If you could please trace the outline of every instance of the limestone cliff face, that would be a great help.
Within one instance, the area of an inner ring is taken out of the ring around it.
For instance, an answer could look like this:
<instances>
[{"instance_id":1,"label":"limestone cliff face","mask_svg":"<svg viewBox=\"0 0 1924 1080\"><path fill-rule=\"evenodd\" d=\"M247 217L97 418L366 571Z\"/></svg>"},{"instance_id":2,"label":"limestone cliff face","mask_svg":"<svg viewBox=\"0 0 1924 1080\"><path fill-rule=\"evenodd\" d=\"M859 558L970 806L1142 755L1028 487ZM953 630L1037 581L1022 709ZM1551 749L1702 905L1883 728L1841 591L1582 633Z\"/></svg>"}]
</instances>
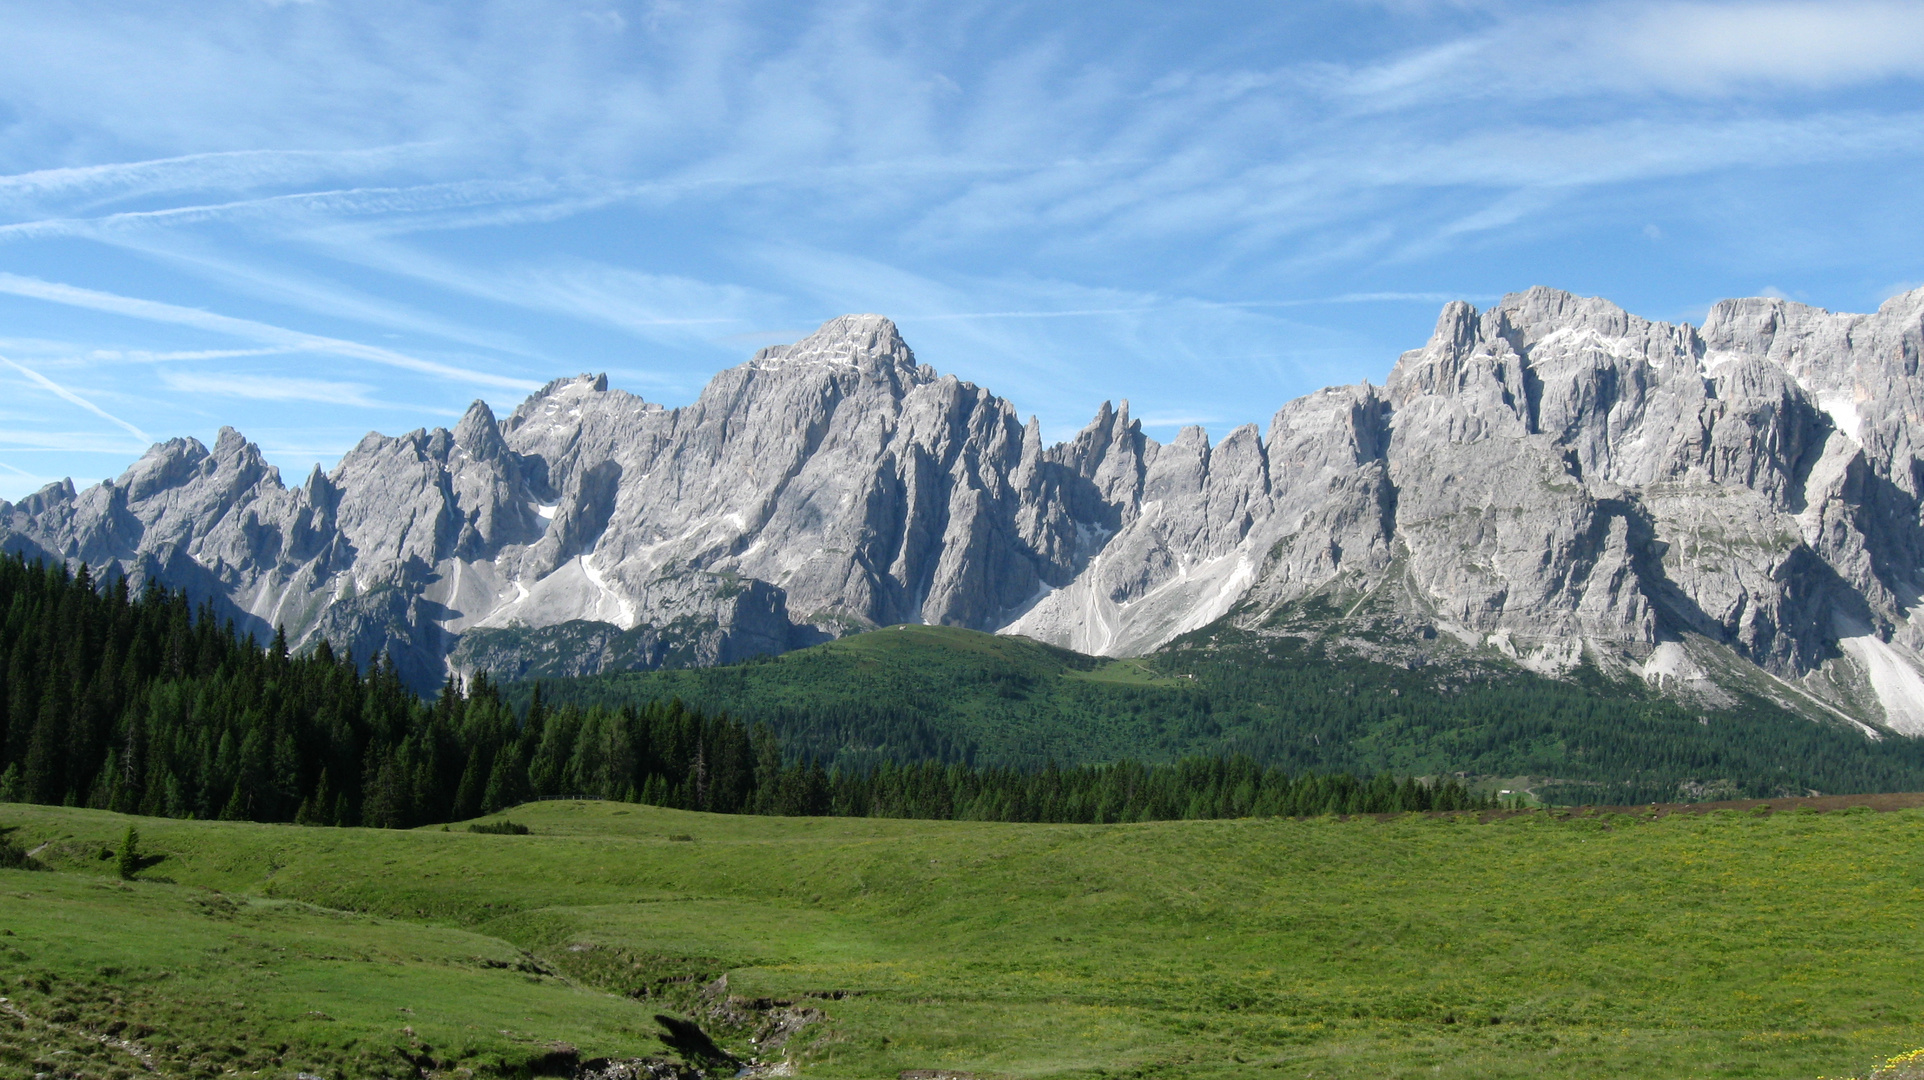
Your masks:
<instances>
[{"instance_id":1,"label":"limestone cliff face","mask_svg":"<svg viewBox=\"0 0 1924 1080\"><path fill-rule=\"evenodd\" d=\"M1197 428L1161 445L1107 403L1072 441L1051 446L992 393L918 364L886 318L850 315L717 376L693 405L667 410L587 376L552 382L501 421L478 402L453 430L366 437L333 471L288 488L238 434L160 444L118 480L82 492L62 483L0 510L0 539L8 548L163 578L305 643L324 637L363 656L388 649L417 684L437 683L450 664L525 671L521 658L548 657L547 671L728 661L894 622L921 621L1017 632L1096 653L1137 654L1220 620L1258 632L1334 635L1413 663L1450 649L1490 650L1550 673L1589 660L1714 700L1738 687L1877 728L1924 735L1924 630L1910 620L1924 587L1924 461L1913 438L1924 416L1924 290L1895 298L1873 315L1841 315L1778 300L1725 301L1698 327L1647 322L1603 301L1537 288L1483 311L1449 304L1426 347L1402 355L1385 384L1319 390L1214 444Z\"/></svg>"}]
</instances>

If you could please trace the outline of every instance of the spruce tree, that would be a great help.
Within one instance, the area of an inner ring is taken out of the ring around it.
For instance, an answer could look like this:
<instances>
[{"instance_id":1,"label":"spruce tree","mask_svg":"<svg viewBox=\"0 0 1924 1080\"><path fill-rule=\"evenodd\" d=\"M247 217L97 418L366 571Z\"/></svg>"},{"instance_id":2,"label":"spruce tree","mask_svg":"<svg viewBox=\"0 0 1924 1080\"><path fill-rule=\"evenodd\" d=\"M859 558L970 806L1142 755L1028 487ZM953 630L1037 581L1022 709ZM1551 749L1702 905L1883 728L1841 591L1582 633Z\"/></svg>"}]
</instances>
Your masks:
<instances>
[{"instance_id":1,"label":"spruce tree","mask_svg":"<svg viewBox=\"0 0 1924 1080\"><path fill-rule=\"evenodd\" d=\"M125 880L132 880L141 868L141 857L139 851L139 836L137 828L130 824L127 829L117 857L117 869L119 877Z\"/></svg>"}]
</instances>

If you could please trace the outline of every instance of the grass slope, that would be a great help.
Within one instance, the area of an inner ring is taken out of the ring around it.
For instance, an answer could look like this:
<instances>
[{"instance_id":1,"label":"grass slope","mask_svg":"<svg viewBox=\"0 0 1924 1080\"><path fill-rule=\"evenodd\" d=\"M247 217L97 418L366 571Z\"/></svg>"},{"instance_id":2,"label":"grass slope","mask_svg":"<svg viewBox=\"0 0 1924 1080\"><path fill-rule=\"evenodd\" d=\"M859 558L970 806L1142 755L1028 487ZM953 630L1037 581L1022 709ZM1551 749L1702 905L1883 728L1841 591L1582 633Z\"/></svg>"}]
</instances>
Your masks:
<instances>
[{"instance_id":1,"label":"grass slope","mask_svg":"<svg viewBox=\"0 0 1924 1080\"><path fill-rule=\"evenodd\" d=\"M648 1052L654 1011L707 1009L694 989L724 972L737 999L778 998L826 1013L781 1048L807 1077L874 1077L927 1068L1011 1076L1594 1077L1807 1077L1844 1072L1924 1042L1922 810L1648 815L1210 821L1091 826L712 816L612 803L552 802L515 809L530 836L141 820L156 879L121 884L101 857L129 820L104 812L21 805L0 806L0 823L55 872L0 871L1 990L25 1018L0 1027L0 1070L53 1061L82 1076L134 1068L130 1052L91 1041L95 1032L131 1037L168 1072L414 1076L417 1063L512 1071L553 1057L558 1040L592 1056ZM739 1053L754 1023L717 1026Z\"/></svg>"},{"instance_id":2,"label":"grass slope","mask_svg":"<svg viewBox=\"0 0 1924 1080\"><path fill-rule=\"evenodd\" d=\"M1034 767L1052 759L1064 765L1241 752L1294 771L1559 778L1563 783L1541 789L1551 802L1604 804L1793 793L1919 790L1924 787L1924 740L1867 740L1854 731L1809 721L1759 699L1727 712L1704 712L1655 693L1635 679L1610 681L1589 670L1570 680L1549 679L1488 658L1411 666L1363 660L1302 638L1253 635L1217 626L1179 640L1149 658L1115 660L1091 657L1024 639L947 627L899 626L729 667L627 673L541 683L551 701L616 706L678 697L700 709L772 724L789 752L860 770L880 758L909 761L931 758ZM525 706L533 687L519 683L508 696Z\"/></svg>"}]
</instances>

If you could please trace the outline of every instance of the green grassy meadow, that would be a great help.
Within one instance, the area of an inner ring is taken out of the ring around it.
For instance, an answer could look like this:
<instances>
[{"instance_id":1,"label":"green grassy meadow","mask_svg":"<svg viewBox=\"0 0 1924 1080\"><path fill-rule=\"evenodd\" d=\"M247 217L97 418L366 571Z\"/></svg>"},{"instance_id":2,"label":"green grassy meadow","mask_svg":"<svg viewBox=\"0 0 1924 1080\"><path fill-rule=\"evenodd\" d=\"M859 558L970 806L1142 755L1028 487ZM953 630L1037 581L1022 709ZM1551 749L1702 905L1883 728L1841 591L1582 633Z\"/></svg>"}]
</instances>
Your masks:
<instances>
[{"instance_id":1,"label":"green grassy meadow","mask_svg":"<svg viewBox=\"0 0 1924 1080\"><path fill-rule=\"evenodd\" d=\"M511 811L530 836L137 819L71 808L0 804L0 824L47 869L0 871L0 992L19 1013L0 1014L0 1075L137 1075L135 1054L94 1036L131 1040L164 1075L359 1076L561 1071L564 1043L586 1058L662 1054L654 1013L694 1015L735 1054L789 1062L801 1077L890 1077L915 1068L1012 1077L1811 1077L1847 1075L1924 1041L1924 810L1614 815L1199 821L1093 826L703 815L620 803L548 802ZM824 1013L773 1051L752 1045L761 997ZM133 820L156 863L126 883L103 857ZM732 995L734 1014L709 1016ZM725 972L726 991L701 991Z\"/></svg>"}]
</instances>

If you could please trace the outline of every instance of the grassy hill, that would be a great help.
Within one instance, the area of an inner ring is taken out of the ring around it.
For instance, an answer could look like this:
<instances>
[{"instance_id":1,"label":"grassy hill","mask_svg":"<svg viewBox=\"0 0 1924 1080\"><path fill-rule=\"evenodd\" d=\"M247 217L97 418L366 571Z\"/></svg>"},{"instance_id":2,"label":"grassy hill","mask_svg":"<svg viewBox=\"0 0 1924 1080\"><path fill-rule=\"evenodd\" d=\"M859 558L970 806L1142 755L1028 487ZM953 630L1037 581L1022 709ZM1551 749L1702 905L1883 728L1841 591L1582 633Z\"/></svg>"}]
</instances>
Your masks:
<instances>
[{"instance_id":1,"label":"grassy hill","mask_svg":"<svg viewBox=\"0 0 1924 1080\"><path fill-rule=\"evenodd\" d=\"M1852 730L1811 722L1759 698L1721 712L1702 710L1653 692L1637 679L1608 680L1591 671L1560 681L1473 656L1429 666L1374 662L1302 638L1257 636L1215 627L1139 660L1096 658L1022 639L947 627L897 626L790 653L726 667L628 673L540 682L549 701L617 706L678 697L704 711L770 723L788 751L859 770L880 759L961 761L1026 767L1133 759L1156 762L1193 754L1248 753L1262 763L1303 770L1429 775L1452 772L1521 780L1555 803L1615 804L1694 797L1924 789L1924 742L1897 738L1873 743ZM534 684L511 686L509 698L525 706Z\"/></svg>"},{"instance_id":2,"label":"grassy hill","mask_svg":"<svg viewBox=\"0 0 1924 1080\"><path fill-rule=\"evenodd\" d=\"M1810 1077L1843 1074L1924 1042L1924 934L1919 934L1924 810L1478 816L1168 822L1103 826L712 816L615 803L550 802L514 809L526 836L138 819L148 857L140 880L120 882L109 857L131 819L103 811L0 804L0 827L47 870L0 870L0 1074L139 1075L142 1054L164 1075L357 1076L566 1073L577 1058L660 1053L656 1012L693 1016L735 1054L791 1063L799 1076L880 1077L923 1068L1002 1076Z\"/></svg>"}]
</instances>

